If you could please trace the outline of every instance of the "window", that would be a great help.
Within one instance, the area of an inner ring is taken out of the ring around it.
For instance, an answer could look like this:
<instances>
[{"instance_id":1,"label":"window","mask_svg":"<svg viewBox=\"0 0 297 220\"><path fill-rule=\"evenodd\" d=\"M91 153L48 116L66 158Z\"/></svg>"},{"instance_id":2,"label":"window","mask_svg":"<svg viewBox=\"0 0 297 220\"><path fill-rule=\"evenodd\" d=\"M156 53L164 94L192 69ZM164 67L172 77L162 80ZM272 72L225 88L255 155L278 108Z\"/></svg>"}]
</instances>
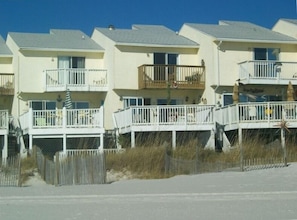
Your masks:
<instances>
[{"instance_id":1,"label":"window","mask_svg":"<svg viewBox=\"0 0 297 220\"><path fill-rule=\"evenodd\" d=\"M131 106L143 106L144 104L144 99L141 97L125 97L123 98L124 104L124 108L127 108Z\"/></svg>"},{"instance_id":2,"label":"window","mask_svg":"<svg viewBox=\"0 0 297 220\"><path fill-rule=\"evenodd\" d=\"M80 101L72 101L72 108L75 109L87 109L89 108L89 104L88 102ZM65 102L63 102L63 107L65 106Z\"/></svg>"},{"instance_id":3,"label":"window","mask_svg":"<svg viewBox=\"0 0 297 220\"><path fill-rule=\"evenodd\" d=\"M280 50L276 48L255 48L254 51L254 56L255 60L279 60L279 52Z\"/></svg>"},{"instance_id":4,"label":"window","mask_svg":"<svg viewBox=\"0 0 297 220\"><path fill-rule=\"evenodd\" d=\"M56 102L54 101L30 101L30 108L32 108L34 110L54 110L56 107Z\"/></svg>"},{"instance_id":5,"label":"window","mask_svg":"<svg viewBox=\"0 0 297 220\"><path fill-rule=\"evenodd\" d=\"M85 82L85 57L73 57L62 56L58 57L58 64L59 74L58 78L60 84L84 84Z\"/></svg>"}]
</instances>

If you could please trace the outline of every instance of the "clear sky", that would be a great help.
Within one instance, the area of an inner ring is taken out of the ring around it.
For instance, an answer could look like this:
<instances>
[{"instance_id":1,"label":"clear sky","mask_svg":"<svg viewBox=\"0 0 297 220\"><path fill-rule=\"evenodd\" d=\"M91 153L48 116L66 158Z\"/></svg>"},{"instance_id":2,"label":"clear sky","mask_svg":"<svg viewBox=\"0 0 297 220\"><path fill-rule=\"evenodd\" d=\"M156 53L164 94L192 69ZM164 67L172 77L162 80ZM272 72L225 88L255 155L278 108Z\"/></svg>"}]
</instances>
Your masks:
<instances>
[{"instance_id":1,"label":"clear sky","mask_svg":"<svg viewBox=\"0 0 297 220\"><path fill-rule=\"evenodd\" d=\"M50 29L58 28L61 29L80 29L90 36L95 27L106 27L111 23L117 28L131 28L132 24L162 24L175 31L177 31L181 28L182 24L187 22L196 23L217 24L219 20L225 20L248 21L271 29L279 18L286 18L297 19L296 6L296 0L169 0L76 0L0 0L0 34L5 40L8 32L48 33Z\"/></svg>"}]
</instances>

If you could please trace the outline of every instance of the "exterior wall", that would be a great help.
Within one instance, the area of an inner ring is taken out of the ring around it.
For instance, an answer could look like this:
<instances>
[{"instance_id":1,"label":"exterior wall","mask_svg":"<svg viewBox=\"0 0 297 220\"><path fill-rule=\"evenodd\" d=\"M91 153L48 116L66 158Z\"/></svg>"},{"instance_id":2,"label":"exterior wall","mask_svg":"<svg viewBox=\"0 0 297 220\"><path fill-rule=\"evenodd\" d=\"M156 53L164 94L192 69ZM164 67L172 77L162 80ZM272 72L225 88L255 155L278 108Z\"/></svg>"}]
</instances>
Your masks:
<instances>
[{"instance_id":1,"label":"exterior wall","mask_svg":"<svg viewBox=\"0 0 297 220\"><path fill-rule=\"evenodd\" d=\"M218 66L219 65L217 55L223 53L218 50L217 45L213 40L214 40L211 36L207 36L204 34L195 30L187 25L183 25L180 31L179 30L179 34L188 38L198 43L200 46L197 57L196 58L199 62L203 59L205 63L205 69L206 73L205 78L206 78L205 85L205 89L200 99L206 100L207 104L215 104L214 90L217 84L220 79L218 76L219 75Z\"/></svg>"},{"instance_id":2,"label":"exterior wall","mask_svg":"<svg viewBox=\"0 0 297 220\"><path fill-rule=\"evenodd\" d=\"M277 21L277 22L272 29L274 31L290 36L294 38L297 38L297 25L295 25L291 23L280 19L280 20Z\"/></svg>"},{"instance_id":3,"label":"exterior wall","mask_svg":"<svg viewBox=\"0 0 297 220\"><path fill-rule=\"evenodd\" d=\"M7 73L11 74L13 73L12 62L12 57L0 57L0 73Z\"/></svg>"}]
</instances>

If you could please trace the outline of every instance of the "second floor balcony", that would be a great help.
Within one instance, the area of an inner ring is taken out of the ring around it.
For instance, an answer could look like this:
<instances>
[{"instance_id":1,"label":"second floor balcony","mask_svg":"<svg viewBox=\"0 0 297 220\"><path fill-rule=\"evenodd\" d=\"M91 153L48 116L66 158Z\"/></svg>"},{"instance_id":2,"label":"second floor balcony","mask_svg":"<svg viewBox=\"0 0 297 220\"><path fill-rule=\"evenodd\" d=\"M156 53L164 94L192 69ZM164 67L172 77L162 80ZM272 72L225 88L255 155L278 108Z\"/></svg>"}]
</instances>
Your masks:
<instances>
[{"instance_id":1,"label":"second floor balcony","mask_svg":"<svg viewBox=\"0 0 297 220\"><path fill-rule=\"evenodd\" d=\"M149 89L163 89L169 86L176 88L185 89L198 89L205 90L205 66L198 66L176 65L151 65L143 65L138 68L139 90L144 88Z\"/></svg>"},{"instance_id":2,"label":"second floor balcony","mask_svg":"<svg viewBox=\"0 0 297 220\"><path fill-rule=\"evenodd\" d=\"M14 82L14 74L0 74L0 95L14 95L14 87L15 89Z\"/></svg>"},{"instance_id":3,"label":"second floor balcony","mask_svg":"<svg viewBox=\"0 0 297 220\"><path fill-rule=\"evenodd\" d=\"M72 68L68 69L53 69L45 70L45 77L46 91L65 91L67 88L71 91L107 91L108 86L107 77L107 70L101 69L85 69Z\"/></svg>"},{"instance_id":4,"label":"second floor balcony","mask_svg":"<svg viewBox=\"0 0 297 220\"><path fill-rule=\"evenodd\" d=\"M287 85L291 80L292 84L297 84L297 62L293 62L271 61L257 61L247 61L239 63L239 79L241 83L246 84L262 84L283 85Z\"/></svg>"}]
</instances>

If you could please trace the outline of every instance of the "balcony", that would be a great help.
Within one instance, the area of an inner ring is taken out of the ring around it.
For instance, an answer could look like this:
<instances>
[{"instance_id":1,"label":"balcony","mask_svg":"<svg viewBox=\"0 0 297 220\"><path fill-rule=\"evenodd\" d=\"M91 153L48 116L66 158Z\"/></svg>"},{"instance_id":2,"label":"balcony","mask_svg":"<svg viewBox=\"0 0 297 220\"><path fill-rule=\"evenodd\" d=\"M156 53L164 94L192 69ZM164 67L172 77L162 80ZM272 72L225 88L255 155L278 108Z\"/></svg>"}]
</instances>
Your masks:
<instances>
[{"instance_id":1,"label":"balcony","mask_svg":"<svg viewBox=\"0 0 297 220\"><path fill-rule=\"evenodd\" d=\"M185 89L198 89L205 90L205 66L196 66L174 65L143 65L138 68L139 89L164 89L170 86L174 88Z\"/></svg>"},{"instance_id":2,"label":"balcony","mask_svg":"<svg viewBox=\"0 0 297 220\"><path fill-rule=\"evenodd\" d=\"M246 84L260 84L281 85L287 85L291 80L292 84L297 84L297 62L293 62L271 61L246 61L239 64L239 78L241 83Z\"/></svg>"},{"instance_id":3,"label":"balcony","mask_svg":"<svg viewBox=\"0 0 297 220\"><path fill-rule=\"evenodd\" d=\"M0 95L14 95L14 74L0 74Z\"/></svg>"},{"instance_id":4,"label":"balcony","mask_svg":"<svg viewBox=\"0 0 297 220\"><path fill-rule=\"evenodd\" d=\"M82 69L75 68L71 69L55 69L45 70L45 78L46 90L47 92L56 91L65 91L67 88L71 91L107 91L108 87L107 76L107 70L99 69Z\"/></svg>"}]
</instances>

